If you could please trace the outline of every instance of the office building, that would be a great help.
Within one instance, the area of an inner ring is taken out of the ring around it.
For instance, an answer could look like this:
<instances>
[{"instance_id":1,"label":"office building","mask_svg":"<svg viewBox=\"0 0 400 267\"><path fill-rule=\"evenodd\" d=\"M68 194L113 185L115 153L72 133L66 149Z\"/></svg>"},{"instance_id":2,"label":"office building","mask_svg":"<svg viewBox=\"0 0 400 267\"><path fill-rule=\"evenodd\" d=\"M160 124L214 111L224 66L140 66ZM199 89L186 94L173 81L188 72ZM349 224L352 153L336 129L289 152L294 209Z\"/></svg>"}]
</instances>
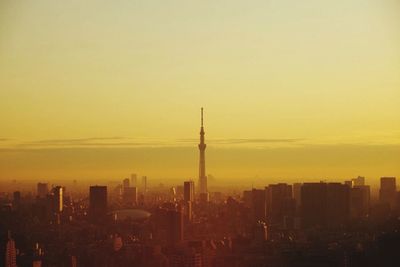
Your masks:
<instances>
[{"instance_id":1,"label":"office building","mask_svg":"<svg viewBox=\"0 0 400 267\"><path fill-rule=\"evenodd\" d=\"M57 213L61 213L63 210L63 202L64 188L60 186L55 186L52 190L53 209L54 212Z\"/></svg>"},{"instance_id":2,"label":"office building","mask_svg":"<svg viewBox=\"0 0 400 267\"><path fill-rule=\"evenodd\" d=\"M137 203L138 199L138 195L137 188L135 187L126 187L128 188L124 188L123 195L123 201L125 205L131 206L135 206Z\"/></svg>"},{"instance_id":3,"label":"office building","mask_svg":"<svg viewBox=\"0 0 400 267\"><path fill-rule=\"evenodd\" d=\"M142 186L141 184L142 188L142 192L145 193L147 192L147 181L148 183L147 178L147 176L142 176Z\"/></svg>"},{"instance_id":4,"label":"office building","mask_svg":"<svg viewBox=\"0 0 400 267\"><path fill-rule=\"evenodd\" d=\"M292 197L292 186L284 183L280 183L278 184L270 184L266 189L267 193L266 194L267 198L266 203L267 206L266 211L267 223L274 225L283 225L284 218L288 216L290 217L294 217L295 209L295 203Z\"/></svg>"},{"instance_id":5,"label":"office building","mask_svg":"<svg viewBox=\"0 0 400 267\"><path fill-rule=\"evenodd\" d=\"M333 183L324 183L304 183L301 189L301 197L302 209L301 213L302 217L302 224L304 228L317 227L339 227L347 223L350 217L350 188L347 184Z\"/></svg>"},{"instance_id":6,"label":"office building","mask_svg":"<svg viewBox=\"0 0 400 267\"><path fill-rule=\"evenodd\" d=\"M361 185L357 186L354 186L351 190L351 194L350 192L351 198L350 202L351 206L351 217L354 218L359 218L364 217L369 214L370 202L370 187L365 185Z\"/></svg>"},{"instance_id":7,"label":"office building","mask_svg":"<svg viewBox=\"0 0 400 267\"><path fill-rule=\"evenodd\" d=\"M389 204L391 208L393 208L396 200L396 178L394 177L382 177L380 181L379 199L381 203Z\"/></svg>"},{"instance_id":8,"label":"office building","mask_svg":"<svg viewBox=\"0 0 400 267\"><path fill-rule=\"evenodd\" d=\"M185 201L189 201L193 202L194 200L195 195L194 192L195 188L194 187L194 182L192 181L185 181L184 184L184 199Z\"/></svg>"},{"instance_id":9,"label":"office building","mask_svg":"<svg viewBox=\"0 0 400 267\"><path fill-rule=\"evenodd\" d=\"M89 199L89 215L90 215L92 219L100 218L106 215L107 211L107 187L105 186L90 186Z\"/></svg>"},{"instance_id":10,"label":"office building","mask_svg":"<svg viewBox=\"0 0 400 267\"><path fill-rule=\"evenodd\" d=\"M133 187L137 187L137 174L131 174L131 186Z\"/></svg>"},{"instance_id":11,"label":"office building","mask_svg":"<svg viewBox=\"0 0 400 267\"><path fill-rule=\"evenodd\" d=\"M15 241L11 238L11 234L9 230L8 235L8 239L6 244L5 263L5 267L17 267L16 258L16 250Z\"/></svg>"},{"instance_id":12,"label":"office building","mask_svg":"<svg viewBox=\"0 0 400 267\"><path fill-rule=\"evenodd\" d=\"M126 188L130 187L130 180L127 178L123 180L123 190Z\"/></svg>"},{"instance_id":13,"label":"office building","mask_svg":"<svg viewBox=\"0 0 400 267\"><path fill-rule=\"evenodd\" d=\"M359 176L356 178L352 179L353 183L353 186L364 186L365 184L365 177Z\"/></svg>"},{"instance_id":14,"label":"office building","mask_svg":"<svg viewBox=\"0 0 400 267\"><path fill-rule=\"evenodd\" d=\"M296 209L298 209L301 205L301 191L302 183L294 183L293 186L293 197L296 203Z\"/></svg>"},{"instance_id":15,"label":"office building","mask_svg":"<svg viewBox=\"0 0 400 267\"><path fill-rule=\"evenodd\" d=\"M48 184L46 183L38 183L37 186L37 196L40 198L45 198L48 194L49 193Z\"/></svg>"},{"instance_id":16,"label":"office building","mask_svg":"<svg viewBox=\"0 0 400 267\"><path fill-rule=\"evenodd\" d=\"M260 221L266 222L266 218L267 202L266 204L267 198L267 190L265 189L253 189L252 192L252 212L253 218L255 222Z\"/></svg>"}]
</instances>

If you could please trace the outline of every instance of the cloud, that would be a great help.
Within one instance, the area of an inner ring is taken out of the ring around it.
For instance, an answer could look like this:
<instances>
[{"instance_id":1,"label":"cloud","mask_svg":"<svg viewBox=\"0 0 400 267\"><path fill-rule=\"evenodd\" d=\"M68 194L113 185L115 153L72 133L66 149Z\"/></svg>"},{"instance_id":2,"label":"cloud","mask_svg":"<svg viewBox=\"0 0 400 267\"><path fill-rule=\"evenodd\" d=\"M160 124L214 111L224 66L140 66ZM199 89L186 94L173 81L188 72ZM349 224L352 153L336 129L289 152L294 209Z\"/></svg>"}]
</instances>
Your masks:
<instances>
[{"instance_id":1,"label":"cloud","mask_svg":"<svg viewBox=\"0 0 400 267\"><path fill-rule=\"evenodd\" d=\"M115 137L93 137L70 139L51 139L27 141L16 143L6 146L9 148L27 149L50 148L95 148L128 147L193 147L200 141L197 139L166 139L144 138L134 138L117 136ZM215 146L230 146L228 145L237 146L252 146L273 145L282 146L295 144L305 139L277 139L255 138L250 138L246 139L242 139L206 139L207 144Z\"/></svg>"},{"instance_id":2,"label":"cloud","mask_svg":"<svg viewBox=\"0 0 400 267\"><path fill-rule=\"evenodd\" d=\"M217 144L225 145L246 144L277 144L292 143L296 143L302 141L304 141L304 139L273 139L255 138L251 138L243 139L245 138L241 139L208 139L207 138L206 143L219 145ZM193 143L198 142L198 139L179 139L176 141L180 142L185 143Z\"/></svg>"},{"instance_id":3,"label":"cloud","mask_svg":"<svg viewBox=\"0 0 400 267\"><path fill-rule=\"evenodd\" d=\"M94 141L100 141L119 140L124 140L129 138L121 137L92 137L91 138L87 138L67 139L57 139L41 140L30 142L30 144L79 144L86 143Z\"/></svg>"},{"instance_id":4,"label":"cloud","mask_svg":"<svg viewBox=\"0 0 400 267\"><path fill-rule=\"evenodd\" d=\"M53 139L24 142L17 144L16 143L16 147L29 149L30 148L52 148L83 147L123 147L146 146L161 146L166 144L158 140L140 139L136 139L124 137L91 137L89 138L65 139Z\"/></svg>"}]
</instances>

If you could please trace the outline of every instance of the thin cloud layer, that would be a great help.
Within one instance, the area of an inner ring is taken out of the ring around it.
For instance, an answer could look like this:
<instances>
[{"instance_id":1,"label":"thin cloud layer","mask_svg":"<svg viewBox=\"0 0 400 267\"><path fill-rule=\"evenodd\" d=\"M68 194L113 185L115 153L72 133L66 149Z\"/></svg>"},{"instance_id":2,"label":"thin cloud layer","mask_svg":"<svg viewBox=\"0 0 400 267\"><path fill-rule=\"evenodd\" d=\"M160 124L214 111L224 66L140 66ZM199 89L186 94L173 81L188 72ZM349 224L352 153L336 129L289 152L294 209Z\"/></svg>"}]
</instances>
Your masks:
<instances>
[{"instance_id":1,"label":"thin cloud layer","mask_svg":"<svg viewBox=\"0 0 400 267\"><path fill-rule=\"evenodd\" d=\"M199 139L163 139L141 138L119 137L90 137L88 138L64 139L51 139L31 141L17 142L9 145L8 148L17 148L30 149L45 148L92 147L183 147L196 145ZM258 145L285 145L298 143L305 139L275 139L252 138L248 139L207 139L207 144L218 146L235 145L247 145L251 146Z\"/></svg>"}]
</instances>

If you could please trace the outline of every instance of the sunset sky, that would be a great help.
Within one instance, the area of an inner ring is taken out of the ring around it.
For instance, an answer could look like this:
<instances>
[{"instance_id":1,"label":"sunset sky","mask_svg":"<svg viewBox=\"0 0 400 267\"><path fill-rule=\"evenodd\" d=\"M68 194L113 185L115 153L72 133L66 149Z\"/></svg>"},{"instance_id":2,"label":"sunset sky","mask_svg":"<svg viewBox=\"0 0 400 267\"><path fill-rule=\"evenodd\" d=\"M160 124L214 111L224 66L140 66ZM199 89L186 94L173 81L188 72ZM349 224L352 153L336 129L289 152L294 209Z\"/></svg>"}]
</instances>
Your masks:
<instances>
[{"instance_id":1,"label":"sunset sky","mask_svg":"<svg viewBox=\"0 0 400 267\"><path fill-rule=\"evenodd\" d=\"M153 0L81 1L28 0L24 1L2 0L0 6L0 179L68 179L123 178L133 171L160 180L167 178L198 179L198 143L200 120L200 106L205 108L206 153L207 171L221 181L230 178L250 183L263 179L285 179L290 182L299 178L322 179L344 179L362 174L375 183L380 176L400 176L400 2L396 0L348 0L326 1L317 0L201 1Z\"/></svg>"}]
</instances>

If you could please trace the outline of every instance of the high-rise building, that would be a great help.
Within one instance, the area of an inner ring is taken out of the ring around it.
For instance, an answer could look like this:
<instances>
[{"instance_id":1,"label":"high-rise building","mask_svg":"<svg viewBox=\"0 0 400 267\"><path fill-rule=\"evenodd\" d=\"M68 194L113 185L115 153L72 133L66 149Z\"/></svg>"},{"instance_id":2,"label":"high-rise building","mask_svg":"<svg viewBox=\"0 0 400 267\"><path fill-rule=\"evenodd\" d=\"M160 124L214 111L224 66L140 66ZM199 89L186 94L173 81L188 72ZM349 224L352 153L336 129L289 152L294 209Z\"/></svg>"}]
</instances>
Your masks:
<instances>
[{"instance_id":1,"label":"high-rise building","mask_svg":"<svg viewBox=\"0 0 400 267\"><path fill-rule=\"evenodd\" d=\"M147 192L147 176L142 176L142 192L145 193Z\"/></svg>"},{"instance_id":2,"label":"high-rise building","mask_svg":"<svg viewBox=\"0 0 400 267\"><path fill-rule=\"evenodd\" d=\"M101 218L107 213L107 187L105 186L90 186L89 199L89 215L90 215L92 219Z\"/></svg>"},{"instance_id":3,"label":"high-rise building","mask_svg":"<svg viewBox=\"0 0 400 267\"><path fill-rule=\"evenodd\" d=\"M9 230L8 235L8 240L6 244L6 248L5 263L5 267L17 267L16 260L16 250L15 241L11 238L11 234Z\"/></svg>"},{"instance_id":4,"label":"high-rise building","mask_svg":"<svg viewBox=\"0 0 400 267\"><path fill-rule=\"evenodd\" d=\"M194 182L192 181L185 181L184 184L184 200L187 201L194 201Z\"/></svg>"},{"instance_id":5,"label":"high-rise building","mask_svg":"<svg viewBox=\"0 0 400 267\"><path fill-rule=\"evenodd\" d=\"M261 243L265 242L268 238L268 230L267 225L265 222L259 221L257 222L256 223L254 229L254 239L257 243Z\"/></svg>"},{"instance_id":6,"label":"high-rise building","mask_svg":"<svg viewBox=\"0 0 400 267\"><path fill-rule=\"evenodd\" d=\"M182 242L183 240L183 234L184 220L182 208L178 206L177 208L167 210L166 213L167 233L167 243L171 246L173 246Z\"/></svg>"},{"instance_id":7,"label":"high-rise building","mask_svg":"<svg viewBox=\"0 0 400 267\"><path fill-rule=\"evenodd\" d=\"M124 188L123 195L123 201L125 205L133 206L137 204L138 197L137 188L135 187L126 187L128 188Z\"/></svg>"},{"instance_id":8,"label":"high-rise building","mask_svg":"<svg viewBox=\"0 0 400 267\"><path fill-rule=\"evenodd\" d=\"M364 186L365 184L365 177L359 176L356 178L352 179L353 183L353 186Z\"/></svg>"},{"instance_id":9,"label":"high-rise building","mask_svg":"<svg viewBox=\"0 0 400 267\"><path fill-rule=\"evenodd\" d=\"M266 204L267 198L267 192L269 192L265 189L252 189L252 199L251 204L252 208L250 209L252 210L253 218L255 222L260 221L266 221L266 216L267 202Z\"/></svg>"},{"instance_id":10,"label":"high-rise building","mask_svg":"<svg viewBox=\"0 0 400 267\"><path fill-rule=\"evenodd\" d=\"M133 173L132 175L131 173L131 186L136 187L137 187L137 174Z\"/></svg>"},{"instance_id":11,"label":"high-rise building","mask_svg":"<svg viewBox=\"0 0 400 267\"><path fill-rule=\"evenodd\" d=\"M48 184L46 183L40 183L40 181L37 185L37 196L40 198L45 198L48 193L49 193Z\"/></svg>"},{"instance_id":12,"label":"high-rise building","mask_svg":"<svg viewBox=\"0 0 400 267\"><path fill-rule=\"evenodd\" d=\"M388 204L393 208L396 200L396 178L394 177L382 177L380 181L380 187L379 196L380 202Z\"/></svg>"},{"instance_id":13,"label":"high-rise building","mask_svg":"<svg viewBox=\"0 0 400 267\"><path fill-rule=\"evenodd\" d=\"M348 222L350 215L350 188L347 184L333 183L324 183L304 183L301 190L302 216L302 223L305 228L318 226L323 227L337 227Z\"/></svg>"},{"instance_id":14,"label":"high-rise building","mask_svg":"<svg viewBox=\"0 0 400 267\"><path fill-rule=\"evenodd\" d=\"M199 187L200 199L203 201L208 201L208 194L207 181L205 163L205 151L206 147L205 140L205 134L203 122L203 108L201 108L201 121L200 138L200 142L198 146L200 152L199 169Z\"/></svg>"},{"instance_id":15,"label":"high-rise building","mask_svg":"<svg viewBox=\"0 0 400 267\"><path fill-rule=\"evenodd\" d=\"M184 184L183 188L184 202L184 212L186 220L187 221L192 221L192 203L193 203L195 199L194 182L192 181L185 181Z\"/></svg>"},{"instance_id":16,"label":"high-rise building","mask_svg":"<svg viewBox=\"0 0 400 267\"><path fill-rule=\"evenodd\" d=\"M316 226L325 226L327 218L326 219L327 197L327 187L326 183L304 183L301 188L302 218L302 226L305 228Z\"/></svg>"},{"instance_id":17,"label":"high-rise building","mask_svg":"<svg viewBox=\"0 0 400 267\"><path fill-rule=\"evenodd\" d=\"M267 219L270 224L274 224L283 225L284 219L286 216L294 217L295 209L295 203L292 197L292 186L284 183L277 184L272 184L266 187L267 193L267 209L266 213Z\"/></svg>"},{"instance_id":18,"label":"high-rise building","mask_svg":"<svg viewBox=\"0 0 400 267\"><path fill-rule=\"evenodd\" d=\"M351 217L354 218L359 218L365 216L369 213L370 203L370 187L366 185L360 185L358 186L354 186L351 190L350 194L351 200L350 198L351 210Z\"/></svg>"},{"instance_id":19,"label":"high-rise building","mask_svg":"<svg viewBox=\"0 0 400 267\"><path fill-rule=\"evenodd\" d=\"M18 206L21 202L21 192L19 191L15 191L13 194L13 205L14 205Z\"/></svg>"},{"instance_id":20,"label":"high-rise building","mask_svg":"<svg viewBox=\"0 0 400 267\"><path fill-rule=\"evenodd\" d=\"M123 189L128 188L130 186L130 182L128 178L127 178L123 180Z\"/></svg>"},{"instance_id":21,"label":"high-rise building","mask_svg":"<svg viewBox=\"0 0 400 267\"><path fill-rule=\"evenodd\" d=\"M302 183L294 183L293 186L293 197L296 203L296 208L298 209L301 205L301 191Z\"/></svg>"},{"instance_id":22,"label":"high-rise building","mask_svg":"<svg viewBox=\"0 0 400 267\"><path fill-rule=\"evenodd\" d=\"M326 225L330 227L337 227L342 225L348 222L350 218L350 187L344 184L338 183L327 183L327 210L326 208L327 215L327 220Z\"/></svg>"},{"instance_id":23,"label":"high-rise building","mask_svg":"<svg viewBox=\"0 0 400 267\"><path fill-rule=\"evenodd\" d=\"M63 195L64 191L63 187L59 186L55 186L52 190L53 204L53 208L54 212L59 213L63 211Z\"/></svg>"},{"instance_id":24,"label":"high-rise building","mask_svg":"<svg viewBox=\"0 0 400 267\"><path fill-rule=\"evenodd\" d=\"M253 193L252 190L245 190L244 192L243 190L243 195L242 199L245 206L249 208L253 207L252 206L253 197Z\"/></svg>"}]
</instances>

